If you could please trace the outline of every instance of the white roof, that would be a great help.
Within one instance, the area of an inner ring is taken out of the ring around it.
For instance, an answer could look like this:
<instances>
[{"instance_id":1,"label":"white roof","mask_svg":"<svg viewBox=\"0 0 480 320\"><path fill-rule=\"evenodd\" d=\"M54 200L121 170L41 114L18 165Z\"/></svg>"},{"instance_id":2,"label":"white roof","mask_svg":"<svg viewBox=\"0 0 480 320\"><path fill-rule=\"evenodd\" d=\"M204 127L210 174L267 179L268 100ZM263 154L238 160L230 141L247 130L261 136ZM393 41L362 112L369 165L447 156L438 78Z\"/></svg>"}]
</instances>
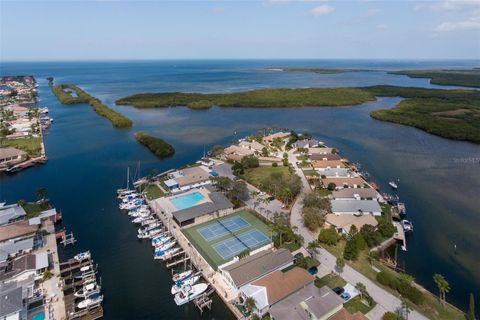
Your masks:
<instances>
[{"instance_id":1,"label":"white roof","mask_svg":"<svg viewBox=\"0 0 480 320\"><path fill-rule=\"evenodd\" d=\"M379 204L376 200L331 200L331 208L333 213L355 213L361 211L365 213L377 213L382 211L382 210Z\"/></svg>"},{"instance_id":2,"label":"white roof","mask_svg":"<svg viewBox=\"0 0 480 320\"><path fill-rule=\"evenodd\" d=\"M173 179L171 179L164 181L164 182L167 187L171 187L176 186L178 185L177 181Z\"/></svg>"},{"instance_id":3,"label":"white roof","mask_svg":"<svg viewBox=\"0 0 480 320\"><path fill-rule=\"evenodd\" d=\"M39 269L47 268L49 264L48 261L48 255L46 252L42 252L35 255L36 267L37 271Z\"/></svg>"},{"instance_id":4,"label":"white roof","mask_svg":"<svg viewBox=\"0 0 480 320\"><path fill-rule=\"evenodd\" d=\"M248 285L243 286L240 290L241 291L245 294L245 296L254 298L256 307L259 310L261 310L269 305L266 287L248 284Z\"/></svg>"}]
</instances>

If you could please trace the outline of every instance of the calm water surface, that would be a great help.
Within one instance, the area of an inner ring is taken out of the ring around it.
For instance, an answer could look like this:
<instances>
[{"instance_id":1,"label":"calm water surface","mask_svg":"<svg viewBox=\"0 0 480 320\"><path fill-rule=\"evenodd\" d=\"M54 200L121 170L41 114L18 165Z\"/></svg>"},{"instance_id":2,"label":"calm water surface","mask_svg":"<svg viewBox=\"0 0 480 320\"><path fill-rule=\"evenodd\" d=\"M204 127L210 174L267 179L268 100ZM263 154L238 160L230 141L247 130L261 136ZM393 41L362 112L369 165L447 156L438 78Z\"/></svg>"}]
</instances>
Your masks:
<instances>
[{"instance_id":1,"label":"calm water surface","mask_svg":"<svg viewBox=\"0 0 480 320\"><path fill-rule=\"evenodd\" d=\"M170 61L167 62L23 63L1 64L0 74L33 74L39 81L40 105L48 106L55 123L46 133L45 141L49 163L14 175L0 178L0 198L12 202L22 198L33 200L37 187L46 187L53 203L63 212L65 225L79 239L74 251L90 249L102 270L102 279L105 291L105 314L107 319L198 318L229 319L231 315L217 298L211 311L201 316L194 306L176 307L169 292L171 283L169 271L161 264L153 261L151 247L136 240L136 230L116 207L115 190L124 184L126 166L135 167L139 160L144 175L154 169L163 170L193 162L201 156L204 148L226 143L265 127L286 127L301 131L309 131L329 145L339 148L343 155L361 164L386 191L390 179L400 178L399 196L406 203L409 217L415 225L415 234L408 239L408 252L400 255L400 264L424 286L435 291L432 275L439 272L449 280L452 289L447 298L463 309L467 307L469 293L474 292L479 298L480 276L480 213L478 195L480 188L480 146L471 143L451 141L430 135L413 128L376 121L369 117L370 110L393 107L401 99L387 98L355 107L333 108L261 109L215 108L204 110L177 108L139 110L129 107L114 107L113 101L128 94L150 91L226 92L271 87L324 87L387 84L407 86L432 87L427 79L411 79L405 76L387 75L384 71L325 75L268 71L263 68L275 66L319 66L365 68L380 70L411 68L442 68L471 67L474 62L350 61ZM96 115L88 105L65 106L58 103L43 79L53 75L58 83L75 83L132 119L135 123L133 129L114 129L107 120ZM175 157L160 161L134 140L133 133L140 130L160 136L176 147ZM457 254L452 248L457 244Z\"/></svg>"}]
</instances>

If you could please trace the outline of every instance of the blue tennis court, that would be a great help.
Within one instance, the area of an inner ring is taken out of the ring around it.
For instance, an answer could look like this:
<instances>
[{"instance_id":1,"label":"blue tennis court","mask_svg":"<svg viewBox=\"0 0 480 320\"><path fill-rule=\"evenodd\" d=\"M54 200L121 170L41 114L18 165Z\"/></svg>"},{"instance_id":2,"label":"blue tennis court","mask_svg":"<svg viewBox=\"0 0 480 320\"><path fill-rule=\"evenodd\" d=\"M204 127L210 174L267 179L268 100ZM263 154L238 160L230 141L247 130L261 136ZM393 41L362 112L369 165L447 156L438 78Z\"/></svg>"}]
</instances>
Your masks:
<instances>
[{"instance_id":1,"label":"blue tennis court","mask_svg":"<svg viewBox=\"0 0 480 320\"><path fill-rule=\"evenodd\" d=\"M242 229L251 225L240 216L236 216L231 218L217 221L198 229L197 231L204 239L204 240L208 242L216 239L228 234Z\"/></svg>"},{"instance_id":2,"label":"blue tennis court","mask_svg":"<svg viewBox=\"0 0 480 320\"><path fill-rule=\"evenodd\" d=\"M237 236L232 237L218 243L212 246L217 253L224 259L230 258L246 250L251 250L258 247L262 245L270 242L269 238L264 234L257 229L254 229L241 234Z\"/></svg>"}]
</instances>

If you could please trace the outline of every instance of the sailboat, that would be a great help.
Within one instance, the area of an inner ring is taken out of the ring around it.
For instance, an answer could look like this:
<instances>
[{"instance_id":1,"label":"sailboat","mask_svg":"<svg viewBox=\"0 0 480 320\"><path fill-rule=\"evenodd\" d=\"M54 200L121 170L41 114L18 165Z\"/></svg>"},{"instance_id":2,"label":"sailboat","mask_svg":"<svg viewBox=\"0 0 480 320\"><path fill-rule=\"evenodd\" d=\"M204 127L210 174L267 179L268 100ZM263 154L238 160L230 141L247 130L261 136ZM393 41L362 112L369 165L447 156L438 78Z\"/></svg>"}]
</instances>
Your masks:
<instances>
[{"instance_id":1,"label":"sailboat","mask_svg":"<svg viewBox=\"0 0 480 320\"><path fill-rule=\"evenodd\" d=\"M172 285L171 291L172 295L174 295L181 291L184 287L188 285L191 286L195 284L200 278L200 276L194 276L183 281L179 281Z\"/></svg>"},{"instance_id":2,"label":"sailboat","mask_svg":"<svg viewBox=\"0 0 480 320\"><path fill-rule=\"evenodd\" d=\"M130 190L129 187L129 167L127 167L127 181L126 188L117 189L117 193L118 197L120 197L129 194L136 191L132 190Z\"/></svg>"}]
</instances>

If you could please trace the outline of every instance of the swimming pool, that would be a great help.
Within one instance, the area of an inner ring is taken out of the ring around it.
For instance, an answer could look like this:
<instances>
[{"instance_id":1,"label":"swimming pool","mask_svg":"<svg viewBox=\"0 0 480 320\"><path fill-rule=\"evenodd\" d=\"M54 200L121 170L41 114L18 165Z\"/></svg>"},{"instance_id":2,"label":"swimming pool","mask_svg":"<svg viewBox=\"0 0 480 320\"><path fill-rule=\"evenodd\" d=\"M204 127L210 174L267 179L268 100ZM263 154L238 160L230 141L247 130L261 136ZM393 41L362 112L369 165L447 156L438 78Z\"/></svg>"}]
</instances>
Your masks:
<instances>
[{"instance_id":1,"label":"swimming pool","mask_svg":"<svg viewBox=\"0 0 480 320\"><path fill-rule=\"evenodd\" d=\"M35 314L32 318L32 320L44 320L45 318L45 316L43 312Z\"/></svg>"},{"instance_id":2,"label":"swimming pool","mask_svg":"<svg viewBox=\"0 0 480 320\"><path fill-rule=\"evenodd\" d=\"M200 201L204 199L204 196L199 192L196 192L182 196L180 196L169 201L178 209L176 210L181 210L189 208L193 206L199 202Z\"/></svg>"}]
</instances>

